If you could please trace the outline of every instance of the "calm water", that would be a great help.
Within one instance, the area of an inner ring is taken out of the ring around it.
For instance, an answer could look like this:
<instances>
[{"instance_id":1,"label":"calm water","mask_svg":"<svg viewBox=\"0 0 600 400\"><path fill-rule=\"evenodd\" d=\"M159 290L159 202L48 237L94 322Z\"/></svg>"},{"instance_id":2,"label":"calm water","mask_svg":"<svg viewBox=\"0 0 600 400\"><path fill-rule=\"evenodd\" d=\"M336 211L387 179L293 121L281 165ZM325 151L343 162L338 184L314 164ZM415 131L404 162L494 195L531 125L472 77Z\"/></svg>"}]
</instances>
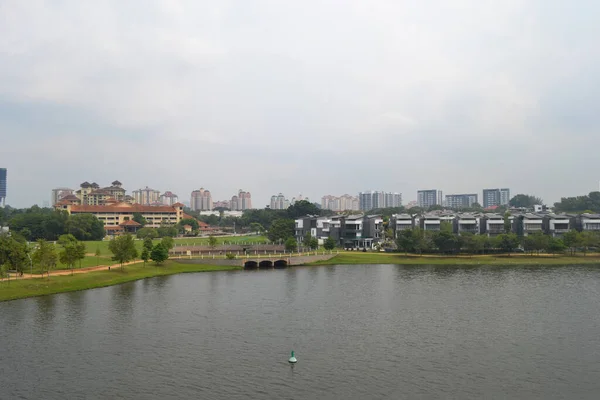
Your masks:
<instances>
[{"instance_id":1,"label":"calm water","mask_svg":"<svg viewBox=\"0 0 600 400\"><path fill-rule=\"evenodd\" d=\"M108 288L0 303L0 399L420 399L600 399L600 267L522 268L495 268L407 267L383 265L301 268L273 271L201 273L155 278ZM286 362L292 348L300 361L293 368Z\"/></svg>"}]
</instances>

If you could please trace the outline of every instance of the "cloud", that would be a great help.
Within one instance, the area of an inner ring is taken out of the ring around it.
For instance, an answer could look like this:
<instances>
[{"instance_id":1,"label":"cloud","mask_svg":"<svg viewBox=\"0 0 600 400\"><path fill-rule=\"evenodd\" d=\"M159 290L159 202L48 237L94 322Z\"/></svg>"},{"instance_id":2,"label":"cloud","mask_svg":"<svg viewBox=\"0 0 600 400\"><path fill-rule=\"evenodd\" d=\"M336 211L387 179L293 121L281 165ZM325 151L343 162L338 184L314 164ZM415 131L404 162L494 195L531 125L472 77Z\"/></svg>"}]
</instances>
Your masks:
<instances>
[{"instance_id":1,"label":"cloud","mask_svg":"<svg viewBox=\"0 0 600 400\"><path fill-rule=\"evenodd\" d=\"M0 4L0 134L7 145L0 147L1 160L9 169L9 204L27 205L48 199L51 186L74 186L84 180L131 182L130 190L146 185L177 192L184 200L195 187L206 186L219 198L229 198L239 187L252 191L256 204L266 203L272 193L284 192L290 197L300 192L316 200L325 194L351 192L371 188L403 192L405 200L414 199L417 188L436 187L447 192L477 192L488 186L510 186L514 192L531 192L553 201L564 195L579 195L595 188L600 161L588 152L600 143L597 114L600 52L594 42L600 30L593 17L600 9L596 2L581 0L576 8L559 1L385 1L206 1L144 0L89 2L30 0ZM562 180L551 179L547 170Z\"/></svg>"}]
</instances>

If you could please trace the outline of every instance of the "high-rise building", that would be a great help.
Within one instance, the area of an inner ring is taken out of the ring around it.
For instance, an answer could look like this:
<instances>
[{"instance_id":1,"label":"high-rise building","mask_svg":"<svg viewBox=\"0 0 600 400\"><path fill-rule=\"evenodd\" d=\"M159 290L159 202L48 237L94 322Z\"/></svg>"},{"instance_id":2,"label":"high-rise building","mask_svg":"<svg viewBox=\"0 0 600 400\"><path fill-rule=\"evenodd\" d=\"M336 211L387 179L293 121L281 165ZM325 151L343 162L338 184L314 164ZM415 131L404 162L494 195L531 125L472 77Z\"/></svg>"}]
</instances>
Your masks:
<instances>
[{"instance_id":1,"label":"high-rise building","mask_svg":"<svg viewBox=\"0 0 600 400\"><path fill-rule=\"evenodd\" d=\"M501 188L497 189L483 189L483 207L487 208L495 206L504 206L509 204L510 198L510 190L507 188Z\"/></svg>"},{"instance_id":2,"label":"high-rise building","mask_svg":"<svg viewBox=\"0 0 600 400\"><path fill-rule=\"evenodd\" d=\"M478 202L478 194L454 194L452 195L445 195L445 206L449 208L464 208L471 207L473 204Z\"/></svg>"},{"instance_id":3,"label":"high-rise building","mask_svg":"<svg viewBox=\"0 0 600 400\"><path fill-rule=\"evenodd\" d=\"M401 193L397 193L378 191L368 191L364 192L359 192L359 206L361 211L368 211L374 209L396 207L400 207L402 204L402 197Z\"/></svg>"},{"instance_id":4,"label":"high-rise building","mask_svg":"<svg viewBox=\"0 0 600 400\"><path fill-rule=\"evenodd\" d=\"M277 195L274 195L271 197L270 206L271 209L279 210L286 209L289 207L290 203L281 192Z\"/></svg>"},{"instance_id":5,"label":"high-rise building","mask_svg":"<svg viewBox=\"0 0 600 400\"><path fill-rule=\"evenodd\" d=\"M243 191L241 188L238 193L238 208L236 208L236 210L241 211L245 210L252 209L252 205L251 194L250 192Z\"/></svg>"},{"instance_id":6,"label":"high-rise building","mask_svg":"<svg viewBox=\"0 0 600 400\"><path fill-rule=\"evenodd\" d=\"M191 194L190 208L195 211L209 211L213 209L213 204L212 197L210 191L203 188L198 189L200 190L194 190Z\"/></svg>"},{"instance_id":7,"label":"high-rise building","mask_svg":"<svg viewBox=\"0 0 600 400\"><path fill-rule=\"evenodd\" d=\"M7 169L5 168L0 168L0 206L4 208L6 200L7 192Z\"/></svg>"},{"instance_id":8,"label":"high-rise building","mask_svg":"<svg viewBox=\"0 0 600 400\"><path fill-rule=\"evenodd\" d=\"M335 211L359 211L359 198L345 194L339 197L331 195L327 195L322 197L321 202L321 208L330 210Z\"/></svg>"},{"instance_id":9,"label":"high-rise building","mask_svg":"<svg viewBox=\"0 0 600 400\"><path fill-rule=\"evenodd\" d=\"M147 186L143 189L139 189L132 192L133 197L135 203L143 205L150 205L159 202L160 195L160 191L152 189Z\"/></svg>"},{"instance_id":10,"label":"high-rise building","mask_svg":"<svg viewBox=\"0 0 600 400\"><path fill-rule=\"evenodd\" d=\"M417 193L417 202L419 207L424 208L428 208L432 206L440 204L438 197L438 191L434 189L429 190L419 190Z\"/></svg>"},{"instance_id":11,"label":"high-rise building","mask_svg":"<svg viewBox=\"0 0 600 400\"><path fill-rule=\"evenodd\" d=\"M159 202L162 204L171 206L179 202L178 200L178 196L170 191L166 191L161 195L159 197Z\"/></svg>"},{"instance_id":12,"label":"high-rise building","mask_svg":"<svg viewBox=\"0 0 600 400\"><path fill-rule=\"evenodd\" d=\"M74 190L69 188L63 187L59 188L52 189L51 200L51 205L53 206L60 201L63 197L74 194Z\"/></svg>"}]
</instances>

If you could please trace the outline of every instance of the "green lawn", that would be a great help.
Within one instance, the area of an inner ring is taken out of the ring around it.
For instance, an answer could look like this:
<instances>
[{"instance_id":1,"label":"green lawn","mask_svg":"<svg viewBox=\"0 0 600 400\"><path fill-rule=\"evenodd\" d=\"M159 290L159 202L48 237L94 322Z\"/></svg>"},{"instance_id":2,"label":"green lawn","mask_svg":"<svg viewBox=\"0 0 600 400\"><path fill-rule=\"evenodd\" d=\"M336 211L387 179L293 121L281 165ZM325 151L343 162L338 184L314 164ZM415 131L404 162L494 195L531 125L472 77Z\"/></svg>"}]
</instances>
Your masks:
<instances>
[{"instance_id":1,"label":"green lawn","mask_svg":"<svg viewBox=\"0 0 600 400\"><path fill-rule=\"evenodd\" d=\"M47 278L26 279L5 281L0 282L0 301L66 292L102 287L113 285L150 277L182 273L242 269L239 267L205 265L201 264L180 264L174 261L169 261L158 267L148 263L144 268L143 263L125 266L123 270L115 268L109 271L105 270L81 274L58 276L51 276Z\"/></svg>"},{"instance_id":2,"label":"green lawn","mask_svg":"<svg viewBox=\"0 0 600 400\"><path fill-rule=\"evenodd\" d=\"M411 255L407 255L396 253L353 252L347 251L343 251L336 256L328 260L312 263L311 265L367 264L392 264L415 265L496 265L533 265L537 264L542 265L563 265L586 264L600 264L600 255L597 254L585 256L581 255L573 256L559 255L555 256L547 255L533 255L514 254L510 256L504 255L454 256L448 256L444 257L424 255L425 256Z\"/></svg>"}]
</instances>

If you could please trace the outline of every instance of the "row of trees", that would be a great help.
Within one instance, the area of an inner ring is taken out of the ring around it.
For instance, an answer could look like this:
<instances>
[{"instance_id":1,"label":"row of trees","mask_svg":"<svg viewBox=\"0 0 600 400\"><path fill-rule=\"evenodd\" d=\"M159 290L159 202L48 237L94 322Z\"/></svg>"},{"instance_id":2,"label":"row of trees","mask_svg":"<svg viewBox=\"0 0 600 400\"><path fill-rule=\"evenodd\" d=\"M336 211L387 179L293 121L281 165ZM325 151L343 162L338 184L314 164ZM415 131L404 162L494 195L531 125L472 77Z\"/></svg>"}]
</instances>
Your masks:
<instances>
[{"instance_id":1,"label":"row of trees","mask_svg":"<svg viewBox=\"0 0 600 400\"><path fill-rule=\"evenodd\" d=\"M3 212L4 221L1 225L7 225L11 231L19 234L29 241L34 241L41 239L56 241L62 235L67 234L71 234L78 240L101 240L105 235L104 227L103 223L91 214L82 214L70 215L65 211L61 211L34 206L28 209L22 210L9 209Z\"/></svg>"},{"instance_id":2,"label":"row of trees","mask_svg":"<svg viewBox=\"0 0 600 400\"><path fill-rule=\"evenodd\" d=\"M42 273L49 273L51 269L55 268L59 261L73 271L78 262L85 258L86 252L85 244L77 239L71 234L64 234L59 237L57 246L43 239L39 239L33 245L29 245L23 236L17 235L0 235L0 266L4 275L9 270L14 270L21 274L26 270L27 266L33 267L33 263L41 269Z\"/></svg>"},{"instance_id":3,"label":"row of trees","mask_svg":"<svg viewBox=\"0 0 600 400\"><path fill-rule=\"evenodd\" d=\"M70 234L60 235L56 245L44 239L38 239L34 244L29 245L23 236L2 234L0 238L0 277L5 277L8 271L13 270L22 275L28 268L34 265L44 274L50 274L51 270L56 268L59 262L64 265L73 272L75 268L86 256L86 244ZM138 254L134 239L131 235L124 235L109 241L109 249L113 255L112 260L120 263L122 268L124 264L137 258ZM165 237L156 244L149 237L144 240L141 258L145 263L150 260L159 265L169 258L169 251L174 245L173 237ZM95 256L100 257L100 252L97 248Z\"/></svg>"},{"instance_id":4,"label":"row of trees","mask_svg":"<svg viewBox=\"0 0 600 400\"><path fill-rule=\"evenodd\" d=\"M554 254L563 252L568 249L573 254L579 250L585 254L589 249L600 247L600 235L590 232L584 232L570 231L561 238L557 238L541 233L532 234L527 236L519 236L513 233L504 233L492 238L485 235L477 235L466 233L460 235L452 233L449 229L442 229L438 231L425 231L417 228L399 231L396 241L397 248L402 252L419 254L426 253L457 254L461 252L472 254L481 254L500 251L509 254L518 249L531 253L545 252Z\"/></svg>"},{"instance_id":5,"label":"row of trees","mask_svg":"<svg viewBox=\"0 0 600 400\"><path fill-rule=\"evenodd\" d=\"M561 198L560 202L555 203L555 210L562 212L589 212L600 213L600 192L596 191L590 193L586 196L581 196Z\"/></svg>"}]
</instances>

